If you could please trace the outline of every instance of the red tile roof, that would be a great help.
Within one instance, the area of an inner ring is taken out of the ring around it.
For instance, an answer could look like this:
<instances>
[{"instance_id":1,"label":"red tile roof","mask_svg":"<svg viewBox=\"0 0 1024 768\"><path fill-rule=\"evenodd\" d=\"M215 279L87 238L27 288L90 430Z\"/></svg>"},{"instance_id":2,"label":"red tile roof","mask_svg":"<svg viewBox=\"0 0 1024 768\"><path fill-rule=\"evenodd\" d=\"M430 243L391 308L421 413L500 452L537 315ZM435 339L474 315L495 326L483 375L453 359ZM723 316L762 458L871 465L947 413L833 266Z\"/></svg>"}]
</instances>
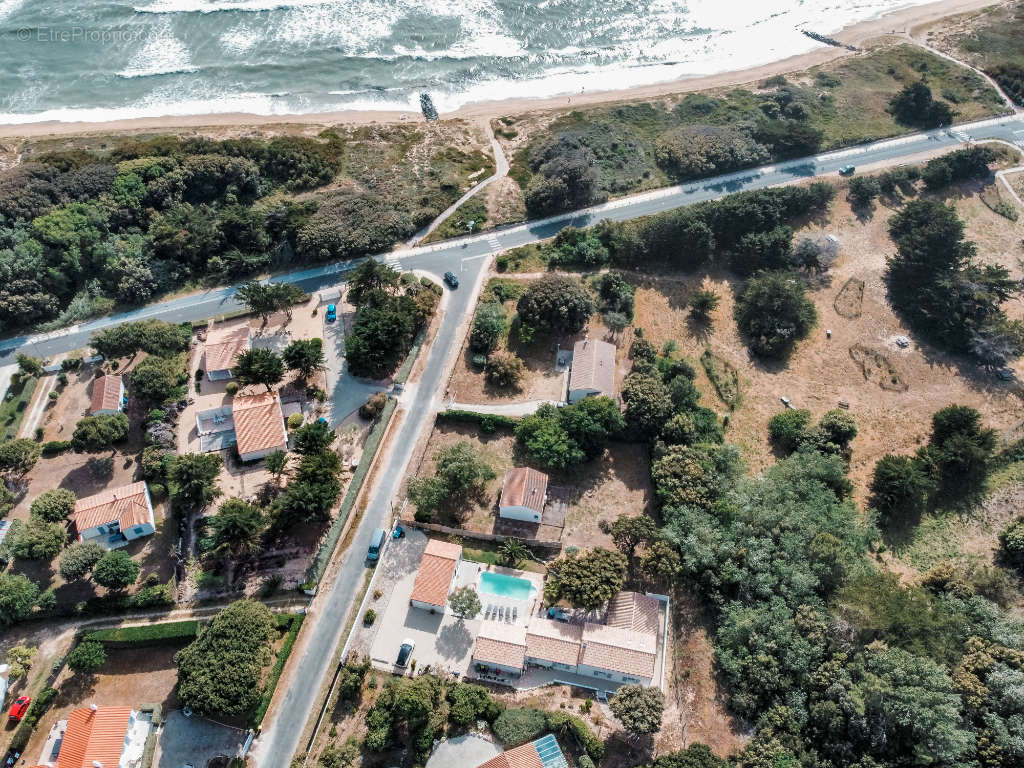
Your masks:
<instances>
[{"instance_id":1,"label":"red tile roof","mask_svg":"<svg viewBox=\"0 0 1024 768\"><path fill-rule=\"evenodd\" d=\"M506 472L498 508L513 507L524 507L542 514L549 478L546 474L527 467L515 467Z\"/></svg>"},{"instance_id":2,"label":"red tile roof","mask_svg":"<svg viewBox=\"0 0 1024 768\"><path fill-rule=\"evenodd\" d=\"M640 593L629 591L621 591L609 603L606 624L610 626L656 635L659 631L659 601Z\"/></svg>"},{"instance_id":3,"label":"red tile roof","mask_svg":"<svg viewBox=\"0 0 1024 768\"><path fill-rule=\"evenodd\" d=\"M511 668L523 668L526 649L525 628L521 626L509 625L484 621L476 640L472 656L474 662L497 664Z\"/></svg>"},{"instance_id":4,"label":"red tile roof","mask_svg":"<svg viewBox=\"0 0 1024 768\"><path fill-rule=\"evenodd\" d=\"M575 343L571 368L569 388L570 392L576 390L594 391L600 395L615 396L615 367L616 349L615 345L602 341L589 339Z\"/></svg>"},{"instance_id":5,"label":"red tile roof","mask_svg":"<svg viewBox=\"0 0 1024 768\"><path fill-rule=\"evenodd\" d=\"M226 328L215 327L208 332L205 348L205 365L207 371L227 370L234 366L240 353L248 349L250 345L250 332L247 324Z\"/></svg>"},{"instance_id":6,"label":"red tile roof","mask_svg":"<svg viewBox=\"0 0 1024 768\"><path fill-rule=\"evenodd\" d=\"M631 630L599 624L587 623L583 630L583 645L579 660L580 664L644 678L653 678L656 663L657 647L657 637L653 634L636 632Z\"/></svg>"},{"instance_id":7,"label":"red tile roof","mask_svg":"<svg viewBox=\"0 0 1024 768\"><path fill-rule=\"evenodd\" d=\"M411 600L435 606L443 607L446 602L449 590L462 550L461 546L432 538L428 543L423 555L410 598Z\"/></svg>"},{"instance_id":8,"label":"red tile roof","mask_svg":"<svg viewBox=\"0 0 1024 768\"><path fill-rule=\"evenodd\" d=\"M545 768L536 747L531 742L507 751L491 759L476 768Z\"/></svg>"},{"instance_id":9,"label":"red tile roof","mask_svg":"<svg viewBox=\"0 0 1024 768\"><path fill-rule=\"evenodd\" d=\"M132 710L128 707L104 706L94 710L87 708L72 711L68 716L67 725L58 756L58 768L93 768L94 761L101 763L106 768L116 768L120 760Z\"/></svg>"},{"instance_id":10,"label":"red tile roof","mask_svg":"<svg viewBox=\"0 0 1024 768\"><path fill-rule=\"evenodd\" d=\"M527 625L526 638L527 648L526 655L535 658L557 663L575 666L578 662L581 648L582 626L549 620L539 617L532 617Z\"/></svg>"},{"instance_id":11,"label":"red tile roof","mask_svg":"<svg viewBox=\"0 0 1024 768\"><path fill-rule=\"evenodd\" d=\"M287 437L279 395L269 392L251 396L235 397L232 403L232 411L238 452L242 455L254 452L287 447Z\"/></svg>"},{"instance_id":12,"label":"red tile roof","mask_svg":"<svg viewBox=\"0 0 1024 768\"><path fill-rule=\"evenodd\" d=\"M150 507L147 503L147 489L144 480L126 486L107 490L91 496L79 499L76 503L73 517L77 530L81 533L89 529L115 520L119 521L122 530L151 521Z\"/></svg>"},{"instance_id":13,"label":"red tile roof","mask_svg":"<svg viewBox=\"0 0 1024 768\"><path fill-rule=\"evenodd\" d=\"M119 410L121 404L122 390L122 376L105 375L94 380L91 401L90 412L94 414L100 411L110 411Z\"/></svg>"}]
</instances>

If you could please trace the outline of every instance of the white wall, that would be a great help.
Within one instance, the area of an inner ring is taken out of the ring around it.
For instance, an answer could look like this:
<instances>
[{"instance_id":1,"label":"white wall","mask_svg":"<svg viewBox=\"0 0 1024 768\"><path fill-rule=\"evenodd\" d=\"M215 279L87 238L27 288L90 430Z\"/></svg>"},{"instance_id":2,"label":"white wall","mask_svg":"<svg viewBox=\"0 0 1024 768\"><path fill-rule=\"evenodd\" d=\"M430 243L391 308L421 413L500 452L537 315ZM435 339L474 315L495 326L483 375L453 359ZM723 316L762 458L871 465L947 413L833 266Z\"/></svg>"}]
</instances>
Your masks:
<instances>
[{"instance_id":1,"label":"white wall","mask_svg":"<svg viewBox=\"0 0 1024 768\"><path fill-rule=\"evenodd\" d=\"M445 606L437 606L420 601L414 600L409 600L412 607L421 609L427 611L433 611L434 613L441 614L445 613Z\"/></svg>"},{"instance_id":2,"label":"white wall","mask_svg":"<svg viewBox=\"0 0 1024 768\"><path fill-rule=\"evenodd\" d=\"M625 684L627 683L647 686L651 685L652 678L645 678L634 676L626 675L622 673L595 667L581 663L578 667L578 673L599 680Z\"/></svg>"}]
</instances>

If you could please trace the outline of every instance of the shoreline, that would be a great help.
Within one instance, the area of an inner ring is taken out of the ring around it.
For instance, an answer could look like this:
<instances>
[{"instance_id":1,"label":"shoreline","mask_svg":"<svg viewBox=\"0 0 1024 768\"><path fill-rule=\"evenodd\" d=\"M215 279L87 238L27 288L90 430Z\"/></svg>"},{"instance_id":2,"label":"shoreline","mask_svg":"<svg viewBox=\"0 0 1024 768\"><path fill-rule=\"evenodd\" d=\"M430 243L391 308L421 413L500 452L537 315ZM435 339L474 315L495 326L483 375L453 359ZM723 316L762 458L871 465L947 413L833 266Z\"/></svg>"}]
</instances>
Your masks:
<instances>
[{"instance_id":1,"label":"shoreline","mask_svg":"<svg viewBox=\"0 0 1024 768\"><path fill-rule=\"evenodd\" d=\"M855 53L844 48L825 46L814 50L754 67L639 86L627 89L526 99L498 99L467 104L454 111L441 114L441 120L487 121L511 113L535 112L649 99L695 91L734 86L823 64ZM268 115L233 112L172 116L145 117L93 122L81 121L70 122L48 121L0 125L0 138L39 138L48 136L233 127L326 126L342 123L355 125L375 123L426 122L420 112L409 110L339 110L341 111ZM892 34L905 34L915 27L932 24L945 17L957 15L999 4L1005 0L938 0L931 3L895 10L875 19L863 21L844 28L832 36L843 44L859 46L869 40Z\"/></svg>"}]
</instances>

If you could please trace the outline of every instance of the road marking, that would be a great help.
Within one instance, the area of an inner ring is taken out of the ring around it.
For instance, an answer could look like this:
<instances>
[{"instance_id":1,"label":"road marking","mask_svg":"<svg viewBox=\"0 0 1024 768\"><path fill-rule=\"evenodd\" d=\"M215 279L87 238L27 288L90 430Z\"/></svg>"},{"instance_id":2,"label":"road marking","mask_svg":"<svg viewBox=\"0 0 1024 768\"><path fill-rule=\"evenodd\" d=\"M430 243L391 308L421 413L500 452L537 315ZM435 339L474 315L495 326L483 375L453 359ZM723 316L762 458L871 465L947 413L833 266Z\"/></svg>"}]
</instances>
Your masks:
<instances>
[{"instance_id":1,"label":"road marking","mask_svg":"<svg viewBox=\"0 0 1024 768\"><path fill-rule=\"evenodd\" d=\"M505 249L500 242L496 236L492 234L493 235L488 236L486 240L487 244L491 247L494 252L499 252Z\"/></svg>"},{"instance_id":2,"label":"road marking","mask_svg":"<svg viewBox=\"0 0 1024 768\"><path fill-rule=\"evenodd\" d=\"M481 254L474 256L461 258L461 262L465 262L482 259L482 258L486 258L492 255L489 251L488 253Z\"/></svg>"}]
</instances>

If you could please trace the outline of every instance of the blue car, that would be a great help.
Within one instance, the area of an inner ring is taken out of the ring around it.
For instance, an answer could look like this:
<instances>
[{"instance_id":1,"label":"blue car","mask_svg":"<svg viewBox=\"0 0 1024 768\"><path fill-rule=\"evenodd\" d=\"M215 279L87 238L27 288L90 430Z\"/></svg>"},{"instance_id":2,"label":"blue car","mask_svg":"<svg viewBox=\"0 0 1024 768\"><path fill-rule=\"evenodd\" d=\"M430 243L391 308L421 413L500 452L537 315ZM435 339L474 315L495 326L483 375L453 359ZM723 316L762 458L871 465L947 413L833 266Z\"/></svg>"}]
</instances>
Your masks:
<instances>
[{"instance_id":1,"label":"blue car","mask_svg":"<svg viewBox=\"0 0 1024 768\"><path fill-rule=\"evenodd\" d=\"M326 315L326 322L334 322L336 319L336 308L335 304L329 304L327 308Z\"/></svg>"}]
</instances>

